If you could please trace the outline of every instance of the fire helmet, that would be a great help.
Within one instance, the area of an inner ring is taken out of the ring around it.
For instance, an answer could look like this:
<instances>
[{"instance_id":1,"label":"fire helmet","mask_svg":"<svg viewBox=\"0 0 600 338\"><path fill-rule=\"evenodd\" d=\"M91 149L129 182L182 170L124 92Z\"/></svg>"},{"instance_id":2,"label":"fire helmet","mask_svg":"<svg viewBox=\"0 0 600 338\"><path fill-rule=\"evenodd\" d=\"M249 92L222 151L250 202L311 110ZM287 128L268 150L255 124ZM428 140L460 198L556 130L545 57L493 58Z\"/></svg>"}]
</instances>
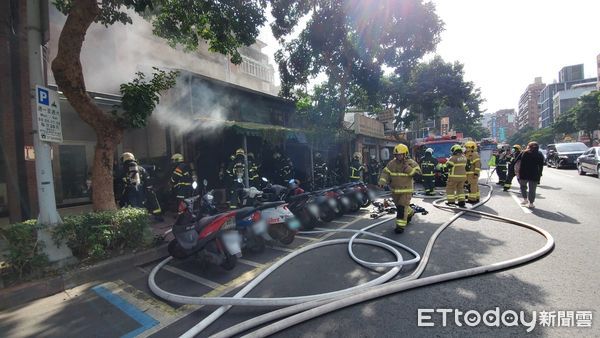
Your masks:
<instances>
[{"instance_id":1,"label":"fire helmet","mask_svg":"<svg viewBox=\"0 0 600 338\"><path fill-rule=\"evenodd\" d=\"M126 152L121 155L121 162L130 161L135 161L135 158L133 154L129 152Z\"/></svg>"},{"instance_id":2,"label":"fire helmet","mask_svg":"<svg viewBox=\"0 0 600 338\"><path fill-rule=\"evenodd\" d=\"M409 151L407 146L403 144L398 144L398 145L394 147L393 152L394 155L399 154L408 154Z\"/></svg>"},{"instance_id":3,"label":"fire helmet","mask_svg":"<svg viewBox=\"0 0 600 338\"><path fill-rule=\"evenodd\" d=\"M184 160L184 158L182 154L176 153L172 155L171 160L174 162L183 162Z\"/></svg>"}]
</instances>

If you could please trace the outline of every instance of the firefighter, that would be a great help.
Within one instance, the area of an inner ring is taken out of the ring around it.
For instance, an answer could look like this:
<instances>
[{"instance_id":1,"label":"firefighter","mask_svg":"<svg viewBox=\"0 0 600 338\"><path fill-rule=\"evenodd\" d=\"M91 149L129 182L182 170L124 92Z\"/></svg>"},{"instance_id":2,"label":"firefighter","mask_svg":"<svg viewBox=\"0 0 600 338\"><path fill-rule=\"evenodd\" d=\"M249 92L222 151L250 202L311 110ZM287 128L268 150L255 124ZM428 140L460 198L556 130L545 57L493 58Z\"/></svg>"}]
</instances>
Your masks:
<instances>
[{"instance_id":1,"label":"firefighter","mask_svg":"<svg viewBox=\"0 0 600 338\"><path fill-rule=\"evenodd\" d=\"M120 200L120 204L122 207L129 206L137 208L144 208L144 203L145 197L143 184L147 179L147 174L144 168L139 165L138 164L133 154L129 152L126 152L121 155L122 172L121 181L123 185L123 188Z\"/></svg>"},{"instance_id":2,"label":"firefighter","mask_svg":"<svg viewBox=\"0 0 600 338\"><path fill-rule=\"evenodd\" d=\"M368 180L370 184L376 185L379 175L380 167L379 160L378 162L375 155L371 155L369 162L367 166L369 180Z\"/></svg>"},{"instance_id":3,"label":"firefighter","mask_svg":"<svg viewBox=\"0 0 600 338\"><path fill-rule=\"evenodd\" d=\"M464 156L461 145L456 144L451 147L452 156L447 160L448 179L446 187L447 200L446 205L454 205L458 199L458 207L465 207L465 203L464 184L467 178L466 170L467 158Z\"/></svg>"},{"instance_id":4,"label":"firefighter","mask_svg":"<svg viewBox=\"0 0 600 338\"><path fill-rule=\"evenodd\" d=\"M172 155L171 160L172 168L170 180L171 185L172 193L175 197L178 203L184 199L192 196L193 192L193 185L194 175L190 167L184 162L184 158L182 154L176 153Z\"/></svg>"},{"instance_id":5,"label":"firefighter","mask_svg":"<svg viewBox=\"0 0 600 338\"><path fill-rule=\"evenodd\" d=\"M506 180L508 161L509 160L508 155L509 157L508 151L503 145L496 158L496 170L498 177L499 181L495 184L499 185L503 185Z\"/></svg>"},{"instance_id":6,"label":"firefighter","mask_svg":"<svg viewBox=\"0 0 600 338\"><path fill-rule=\"evenodd\" d=\"M321 189L325 188L327 184L328 174L328 169L327 165L322 156L320 152L316 152L314 157L313 164L314 175L315 185L315 189Z\"/></svg>"},{"instance_id":7,"label":"firefighter","mask_svg":"<svg viewBox=\"0 0 600 338\"><path fill-rule=\"evenodd\" d=\"M421 165L423 183L425 192L425 195L432 196L434 195L435 183L435 170L438 163L436 159L433 156L433 148L427 148L423 157L422 156L420 167Z\"/></svg>"},{"instance_id":8,"label":"firefighter","mask_svg":"<svg viewBox=\"0 0 600 338\"><path fill-rule=\"evenodd\" d=\"M517 158L521 152L521 146L517 144L515 144L512 148L512 152L508 160L508 170L506 179L504 182L503 191L507 191L510 189L512 182L513 179L516 175L515 168L515 164L517 160Z\"/></svg>"},{"instance_id":9,"label":"firefighter","mask_svg":"<svg viewBox=\"0 0 600 338\"><path fill-rule=\"evenodd\" d=\"M350 182L354 182L361 181L362 179L362 175L365 170L364 166L361 164L360 159L360 155L359 153L355 153L353 157L353 159L350 164L350 177L349 175Z\"/></svg>"},{"instance_id":10,"label":"firefighter","mask_svg":"<svg viewBox=\"0 0 600 338\"><path fill-rule=\"evenodd\" d=\"M399 144L393 149L394 159L390 161L382 171L379 181L379 184L382 188L389 183L393 200L396 206L397 211L395 233L402 233L414 214L414 210L410 206L411 197L414 190L413 181L413 177L420 173L420 167L416 162L408 157L408 147L403 144Z\"/></svg>"},{"instance_id":11,"label":"firefighter","mask_svg":"<svg viewBox=\"0 0 600 338\"><path fill-rule=\"evenodd\" d=\"M239 204L239 199L238 190L244 188L245 162L245 151L241 148L236 150L235 155L232 161L230 162L226 171L227 178L226 187L229 195L230 205L230 209L235 209Z\"/></svg>"},{"instance_id":12,"label":"firefighter","mask_svg":"<svg viewBox=\"0 0 600 338\"><path fill-rule=\"evenodd\" d=\"M261 182L259 172L259 167L256 162L255 159L253 152L249 152L247 157L248 159L248 168L249 182L250 186L254 187L259 188Z\"/></svg>"},{"instance_id":13,"label":"firefighter","mask_svg":"<svg viewBox=\"0 0 600 338\"><path fill-rule=\"evenodd\" d=\"M466 169L468 189L469 193L467 197L468 203L475 204L479 202L480 198L480 193L478 187L478 181L480 173L481 167L480 159L479 155L477 151L477 144L473 141L467 141L465 144L467 163Z\"/></svg>"}]
</instances>

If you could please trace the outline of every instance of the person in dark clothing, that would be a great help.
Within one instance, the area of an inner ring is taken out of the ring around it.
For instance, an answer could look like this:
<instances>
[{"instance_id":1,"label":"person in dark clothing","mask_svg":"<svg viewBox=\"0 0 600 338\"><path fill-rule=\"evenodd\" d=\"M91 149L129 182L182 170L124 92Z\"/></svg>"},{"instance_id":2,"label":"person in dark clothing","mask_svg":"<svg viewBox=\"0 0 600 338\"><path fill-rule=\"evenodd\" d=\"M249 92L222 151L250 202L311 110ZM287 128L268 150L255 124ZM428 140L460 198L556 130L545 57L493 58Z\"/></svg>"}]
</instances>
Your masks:
<instances>
[{"instance_id":1,"label":"person in dark clothing","mask_svg":"<svg viewBox=\"0 0 600 338\"><path fill-rule=\"evenodd\" d=\"M316 190L325 188L327 184L328 178L328 169L327 165L322 156L320 152L317 152L314 156L314 181L315 181L314 185Z\"/></svg>"},{"instance_id":2,"label":"person in dark clothing","mask_svg":"<svg viewBox=\"0 0 600 338\"><path fill-rule=\"evenodd\" d=\"M515 144L514 146L513 144L512 152L509 158L508 164L508 168L507 177L504 183L503 191L507 191L511 188L512 180L516 175L514 170L514 166L516 161L518 157L521 152L521 146L517 144Z\"/></svg>"},{"instance_id":3,"label":"person in dark clothing","mask_svg":"<svg viewBox=\"0 0 600 338\"><path fill-rule=\"evenodd\" d=\"M184 199L192 196L193 192L193 188L194 174L191 168L184 161L183 155L177 153L172 155L171 160L171 171L170 182L172 191L172 195L175 196L178 206L180 201Z\"/></svg>"},{"instance_id":4,"label":"person in dark clothing","mask_svg":"<svg viewBox=\"0 0 600 338\"><path fill-rule=\"evenodd\" d=\"M525 151L519 154L515 160L514 169L517 175L523 199L522 205L530 208L534 208L534 204L536 193L536 189L541 177L544 164L544 160L543 156L539 151L539 146L537 142L529 142Z\"/></svg>"},{"instance_id":5,"label":"person in dark clothing","mask_svg":"<svg viewBox=\"0 0 600 338\"><path fill-rule=\"evenodd\" d=\"M121 154L122 172L121 180L123 184L123 189L120 201L121 207L129 206L137 208L144 208L145 195L144 188L144 183L149 179L145 169L137 163L133 154L128 152Z\"/></svg>"},{"instance_id":6,"label":"person in dark clothing","mask_svg":"<svg viewBox=\"0 0 600 338\"><path fill-rule=\"evenodd\" d=\"M380 167L379 160L378 162L375 155L371 155L371 157L367 166L369 181L368 179L368 183L375 185L377 185L379 176L380 174Z\"/></svg>"},{"instance_id":7,"label":"person in dark clothing","mask_svg":"<svg viewBox=\"0 0 600 338\"><path fill-rule=\"evenodd\" d=\"M433 148L426 148L425 155L421 158L421 162L420 164L422 172L422 177L425 195L431 196L435 195L434 191L435 187L435 168L437 164L437 159L433 158Z\"/></svg>"}]
</instances>

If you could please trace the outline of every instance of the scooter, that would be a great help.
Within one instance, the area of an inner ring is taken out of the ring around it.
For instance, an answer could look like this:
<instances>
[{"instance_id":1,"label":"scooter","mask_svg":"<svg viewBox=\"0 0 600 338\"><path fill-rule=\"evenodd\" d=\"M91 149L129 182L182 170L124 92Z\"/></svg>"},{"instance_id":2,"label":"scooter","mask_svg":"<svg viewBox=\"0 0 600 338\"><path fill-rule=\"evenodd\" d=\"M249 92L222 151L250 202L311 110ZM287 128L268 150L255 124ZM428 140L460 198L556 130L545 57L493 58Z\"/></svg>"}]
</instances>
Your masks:
<instances>
[{"instance_id":1,"label":"scooter","mask_svg":"<svg viewBox=\"0 0 600 338\"><path fill-rule=\"evenodd\" d=\"M219 266L227 270L231 270L236 266L237 258L241 256L241 250L242 238L240 234L236 229L236 219L247 217L244 213L249 211L234 211L201 218L194 211L194 205L200 197L196 196L182 200L179 206L179 212L176 220L172 227L172 232L175 238L168 244L168 251L173 258L184 259L195 255L202 259Z\"/></svg>"}]
</instances>

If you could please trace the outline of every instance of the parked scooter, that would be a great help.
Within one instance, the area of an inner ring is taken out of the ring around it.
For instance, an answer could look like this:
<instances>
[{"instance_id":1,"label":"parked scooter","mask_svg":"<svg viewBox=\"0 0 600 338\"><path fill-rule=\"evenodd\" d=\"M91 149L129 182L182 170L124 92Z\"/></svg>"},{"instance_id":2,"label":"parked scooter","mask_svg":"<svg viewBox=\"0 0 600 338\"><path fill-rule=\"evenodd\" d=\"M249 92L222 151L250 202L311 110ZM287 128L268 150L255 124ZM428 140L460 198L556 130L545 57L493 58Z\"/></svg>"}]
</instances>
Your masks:
<instances>
[{"instance_id":1,"label":"parked scooter","mask_svg":"<svg viewBox=\"0 0 600 338\"><path fill-rule=\"evenodd\" d=\"M302 189L296 185L289 185L286 187L275 184L270 184L266 178L262 178L265 185L263 189L263 198L267 201L274 201L281 200L287 202L287 207L296 217L302 227L307 230L313 229L317 225L321 223L320 215L320 211L316 201L315 195L311 193L307 193Z\"/></svg>"},{"instance_id":2,"label":"parked scooter","mask_svg":"<svg viewBox=\"0 0 600 338\"><path fill-rule=\"evenodd\" d=\"M194 204L201 197L195 196L183 200L179 206L179 213L174 225L172 227L172 232L175 238L169 243L168 248L170 255L176 258L181 259L187 258L196 255L200 258L220 266L226 270L230 270L234 268L237 262L237 257L241 256L242 237L236 229L236 218L248 216L236 211L200 218L194 211Z\"/></svg>"}]
</instances>

